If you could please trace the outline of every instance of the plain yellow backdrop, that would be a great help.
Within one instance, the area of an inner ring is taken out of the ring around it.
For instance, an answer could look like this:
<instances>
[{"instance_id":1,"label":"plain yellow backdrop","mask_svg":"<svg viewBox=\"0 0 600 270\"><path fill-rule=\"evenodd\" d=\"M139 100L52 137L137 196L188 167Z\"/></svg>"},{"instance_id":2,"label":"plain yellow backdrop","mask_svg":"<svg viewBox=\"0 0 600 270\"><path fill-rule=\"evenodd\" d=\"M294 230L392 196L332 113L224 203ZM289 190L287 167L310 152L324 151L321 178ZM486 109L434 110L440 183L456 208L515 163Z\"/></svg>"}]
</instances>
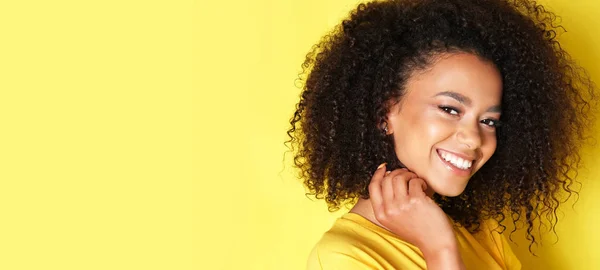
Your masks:
<instances>
[{"instance_id":1,"label":"plain yellow backdrop","mask_svg":"<svg viewBox=\"0 0 600 270\"><path fill-rule=\"evenodd\" d=\"M284 161L286 130L300 91L293 84L305 54L321 35L338 23L357 2L353 0L159 1L58 1L1 1L0 10L0 269L301 269L312 246L340 213L330 214L323 203L309 200L290 167L290 154ZM599 225L600 186L598 182L600 154L590 148L583 152L589 168L579 176L584 185L577 205L562 207L556 246L552 235L535 258L528 255L523 244L517 249L527 269L600 269ZM567 50L596 78L600 78L600 37L596 34L600 23L600 2L593 0L548 0L549 7L560 14L568 32L561 37Z\"/></svg>"}]
</instances>

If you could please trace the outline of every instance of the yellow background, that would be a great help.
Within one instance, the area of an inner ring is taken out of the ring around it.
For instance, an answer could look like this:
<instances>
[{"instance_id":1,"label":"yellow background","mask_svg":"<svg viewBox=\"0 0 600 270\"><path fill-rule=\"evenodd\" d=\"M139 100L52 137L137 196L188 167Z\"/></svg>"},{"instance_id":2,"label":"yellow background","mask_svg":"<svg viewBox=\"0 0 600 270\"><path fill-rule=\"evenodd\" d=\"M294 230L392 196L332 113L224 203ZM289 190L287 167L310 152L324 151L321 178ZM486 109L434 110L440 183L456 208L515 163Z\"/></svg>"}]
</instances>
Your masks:
<instances>
[{"instance_id":1,"label":"yellow background","mask_svg":"<svg viewBox=\"0 0 600 270\"><path fill-rule=\"evenodd\" d=\"M0 269L302 269L309 250L338 214L329 214L323 203L309 200L290 169L290 155L284 160L285 130L300 91L293 84L305 53L316 40L348 13L357 2L340 0L170 1L58 1L1 1L0 10ZM600 154L587 148L588 169L580 175L584 185L578 204L562 208L558 245L551 235L536 259L527 254L522 243L518 252L528 269L600 269L599 224L600 187L598 182ZM596 35L600 22L600 2L595 0L543 1L560 14L569 33L563 35L564 46L596 78L600 78L600 36Z\"/></svg>"}]
</instances>

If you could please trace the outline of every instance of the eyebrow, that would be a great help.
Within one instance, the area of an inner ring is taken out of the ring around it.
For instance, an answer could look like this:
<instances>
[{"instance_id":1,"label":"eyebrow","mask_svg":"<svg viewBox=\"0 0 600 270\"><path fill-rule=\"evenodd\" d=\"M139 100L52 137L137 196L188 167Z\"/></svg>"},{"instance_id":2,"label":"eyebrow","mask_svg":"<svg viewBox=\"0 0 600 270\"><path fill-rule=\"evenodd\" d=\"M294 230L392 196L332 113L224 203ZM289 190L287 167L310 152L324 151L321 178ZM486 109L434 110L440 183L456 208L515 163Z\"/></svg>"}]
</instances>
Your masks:
<instances>
[{"instance_id":1,"label":"eyebrow","mask_svg":"<svg viewBox=\"0 0 600 270\"><path fill-rule=\"evenodd\" d=\"M441 96L446 96L454 99L458 101L458 102L467 106L469 106L472 104L472 100L469 98L459 93L451 91L444 91L436 94L434 97ZM501 109L500 105L494 105L487 109L487 112L500 113L501 113Z\"/></svg>"}]
</instances>

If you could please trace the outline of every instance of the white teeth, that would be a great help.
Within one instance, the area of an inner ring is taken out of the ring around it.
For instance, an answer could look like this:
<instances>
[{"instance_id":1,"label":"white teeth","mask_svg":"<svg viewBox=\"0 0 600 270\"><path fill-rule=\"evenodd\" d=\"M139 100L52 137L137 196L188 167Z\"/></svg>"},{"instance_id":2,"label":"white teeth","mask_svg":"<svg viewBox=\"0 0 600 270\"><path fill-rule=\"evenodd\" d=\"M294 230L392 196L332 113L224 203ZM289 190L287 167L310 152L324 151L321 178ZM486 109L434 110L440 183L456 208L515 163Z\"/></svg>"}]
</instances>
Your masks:
<instances>
[{"instance_id":1,"label":"white teeth","mask_svg":"<svg viewBox=\"0 0 600 270\"><path fill-rule=\"evenodd\" d=\"M471 167L471 162L466 160L465 161L463 164L463 167L466 169Z\"/></svg>"},{"instance_id":2,"label":"white teeth","mask_svg":"<svg viewBox=\"0 0 600 270\"><path fill-rule=\"evenodd\" d=\"M449 162L455 166L461 169L467 169L471 167L472 165L472 161L465 160L452 154L446 152L442 152L441 155L443 159Z\"/></svg>"}]
</instances>

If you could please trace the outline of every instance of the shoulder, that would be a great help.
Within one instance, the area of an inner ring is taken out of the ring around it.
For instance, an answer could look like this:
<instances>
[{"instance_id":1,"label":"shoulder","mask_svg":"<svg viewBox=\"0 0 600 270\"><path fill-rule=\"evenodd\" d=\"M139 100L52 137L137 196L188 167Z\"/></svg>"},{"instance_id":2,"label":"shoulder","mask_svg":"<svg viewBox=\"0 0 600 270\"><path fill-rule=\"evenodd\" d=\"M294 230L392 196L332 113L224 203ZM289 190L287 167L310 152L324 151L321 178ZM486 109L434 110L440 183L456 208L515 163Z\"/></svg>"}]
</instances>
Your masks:
<instances>
[{"instance_id":1,"label":"shoulder","mask_svg":"<svg viewBox=\"0 0 600 270\"><path fill-rule=\"evenodd\" d=\"M421 258L416 248L409 244L397 238L392 234L384 229L376 226L369 221L355 214L345 216L336 221L330 230L326 232L312 250L308 260L308 269L415 269L410 267L405 267L404 264L412 264L416 258Z\"/></svg>"},{"instance_id":2,"label":"shoulder","mask_svg":"<svg viewBox=\"0 0 600 270\"><path fill-rule=\"evenodd\" d=\"M320 242L312 249L307 262L307 269L311 270L334 269L374 269L366 262L361 260L359 256L351 251L351 249L345 248L338 249L327 245L321 242ZM339 248L342 245L338 245Z\"/></svg>"},{"instance_id":3,"label":"shoulder","mask_svg":"<svg viewBox=\"0 0 600 270\"><path fill-rule=\"evenodd\" d=\"M346 220L341 218L334 224L332 228L323 235L313 248L309 256L308 263L308 269L371 269L368 264L364 262L364 258L363 254L365 249L364 241L365 233L359 224L355 224L352 220Z\"/></svg>"},{"instance_id":4,"label":"shoulder","mask_svg":"<svg viewBox=\"0 0 600 270\"><path fill-rule=\"evenodd\" d=\"M504 263L505 269L514 270L521 269L521 265L520 261L513 251L509 243L507 236L510 232L500 225L497 220L493 219L489 219L482 222L482 226L480 234L486 234L481 237L487 238L490 243L494 245L494 249L497 251L498 255Z\"/></svg>"}]
</instances>

